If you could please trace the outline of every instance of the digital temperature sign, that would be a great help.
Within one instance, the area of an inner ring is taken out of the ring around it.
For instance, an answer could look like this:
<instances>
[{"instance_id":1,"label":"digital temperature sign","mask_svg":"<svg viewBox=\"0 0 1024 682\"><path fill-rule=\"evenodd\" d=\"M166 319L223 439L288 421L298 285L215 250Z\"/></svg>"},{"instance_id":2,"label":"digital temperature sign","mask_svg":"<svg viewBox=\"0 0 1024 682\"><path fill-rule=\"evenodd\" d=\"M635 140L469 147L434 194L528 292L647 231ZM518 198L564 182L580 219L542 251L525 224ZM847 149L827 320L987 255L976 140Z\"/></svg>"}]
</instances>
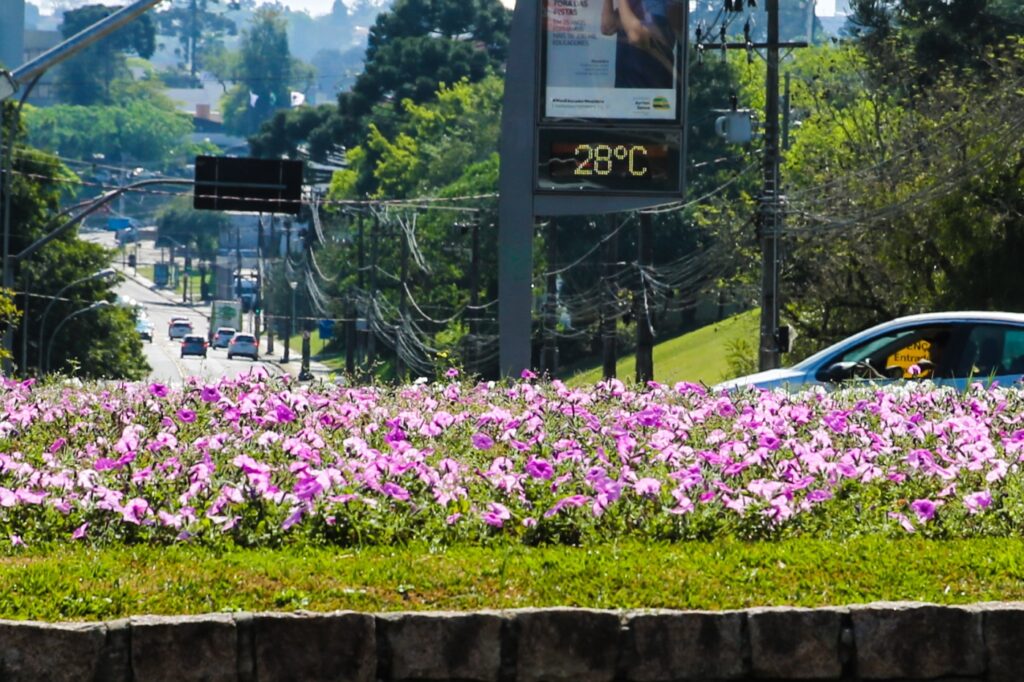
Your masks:
<instances>
[{"instance_id":1,"label":"digital temperature sign","mask_svg":"<svg viewBox=\"0 0 1024 682\"><path fill-rule=\"evenodd\" d=\"M539 130L537 189L541 191L564 192L596 192L633 194L676 195L680 194L680 135L678 130L591 130L551 128Z\"/></svg>"}]
</instances>

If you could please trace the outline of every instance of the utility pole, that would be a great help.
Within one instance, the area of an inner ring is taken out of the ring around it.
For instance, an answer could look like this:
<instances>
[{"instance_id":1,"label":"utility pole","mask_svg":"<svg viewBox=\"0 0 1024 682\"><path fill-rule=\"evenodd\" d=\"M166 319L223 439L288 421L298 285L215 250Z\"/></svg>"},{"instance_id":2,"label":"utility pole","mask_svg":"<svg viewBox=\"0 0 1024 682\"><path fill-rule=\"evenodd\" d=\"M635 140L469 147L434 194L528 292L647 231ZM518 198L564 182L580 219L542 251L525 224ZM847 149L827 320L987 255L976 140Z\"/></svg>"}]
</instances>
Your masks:
<instances>
[{"instance_id":1,"label":"utility pole","mask_svg":"<svg viewBox=\"0 0 1024 682\"><path fill-rule=\"evenodd\" d=\"M762 284L759 359L759 370L767 370L779 367L781 354L774 337L779 325L779 301L778 282L780 234L783 220L779 182L780 153L779 146L779 21L778 0L767 0L766 7L768 16L766 94L765 122L764 126L765 144L762 193L761 197L758 224L762 255Z\"/></svg>"},{"instance_id":2,"label":"utility pole","mask_svg":"<svg viewBox=\"0 0 1024 682\"><path fill-rule=\"evenodd\" d=\"M469 331L471 339L471 360L467 365L469 369L477 374L481 374L483 369L480 365L479 316L480 316L479 303L480 271L480 245L479 236L480 224L479 219L474 218L471 224L471 257L469 278L470 294L470 308Z\"/></svg>"},{"instance_id":3,"label":"utility pole","mask_svg":"<svg viewBox=\"0 0 1024 682\"><path fill-rule=\"evenodd\" d=\"M271 297L263 295L263 289L261 289L261 294L263 306L262 313L266 322L265 326L267 338L267 351L268 355L272 355L274 351L274 326L271 322L273 318L267 308L267 304L269 304ZM276 226L275 222L276 216L271 213L270 222L270 245L272 245L272 253L276 256L279 250L277 239ZM261 285L268 293L270 290L270 286L265 276ZM268 275L271 270L267 270ZM263 256L266 257L266 251Z\"/></svg>"},{"instance_id":4,"label":"utility pole","mask_svg":"<svg viewBox=\"0 0 1024 682\"><path fill-rule=\"evenodd\" d=\"M740 42L725 42L724 29L720 43L701 43L698 36L698 49L743 49L748 51L766 49L766 98L764 128L763 180L757 219L758 238L761 244L762 270L760 336L758 357L760 370L774 369L780 366L779 327L779 273L781 257L780 238L783 229L784 213L780 179L779 116L779 94L780 48L808 47L807 41L780 42L779 0L766 0L767 26L766 43L755 43L747 39ZM726 11L743 11L742 0L737 0L732 4L726 0ZM749 23L745 32L749 35Z\"/></svg>"},{"instance_id":5,"label":"utility pole","mask_svg":"<svg viewBox=\"0 0 1024 682\"><path fill-rule=\"evenodd\" d=\"M409 236L403 228L401 236L400 287L399 312L400 322L395 342L396 360L396 378L400 381L404 380L407 369L402 358L402 347L405 333L408 303L407 287L409 248Z\"/></svg>"},{"instance_id":6,"label":"utility pole","mask_svg":"<svg viewBox=\"0 0 1024 682\"><path fill-rule=\"evenodd\" d=\"M653 356L653 330L650 315L650 303L647 288L645 269L653 263L653 238L652 217L650 213L640 212L638 239L638 260L639 288L635 299L636 337L637 346L635 367L637 384L645 384L654 379Z\"/></svg>"},{"instance_id":7,"label":"utility pole","mask_svg":"<svg viewBox=\"0 0 1024 682\"><path fill-rule=\"evenodd\" d=\"M557 319L557 276L554 271L557 256L556 233L556 222L553 218L548 220L547 239L547 264L548 270L544 311L543 338L541 361L541 370L553 378L556 372L557 356L557 344L555 334Z\"/></svg>"},{"instance_id":8,"label":"utility pole","mask_svg":"<svg viewBox=\"0 0 1024 682\"><path fill-rule=\"evenodd\" d=\"M189 42L189 53L190 74L193 87L196 82L196 58L197 44L199 33L197 14L197 0L191 0L191 8L190 6L191 20Z\"/></svg>"},{"instance_id":9,"label":"utility pole","mask_svg":"<svg viewBox=\"0 0 1024 682\"><path fill-rule=\"evenodd\" d=\"M373 326L374 316L374 307L377 295L377 275L378 249L381 236L379 216L375 215L373 223L373 232L371 240L369 291L369 302L366 315L368 326L366 344L367 363L372 364L375 360L375 336Z\"/></svg>"},{"instance_id":10,"label":"utility pole","mask_svg":"<svg viewBox=\"0 0 1024 682\"><path fill-rule=\"evenodd\" d=\"M601 324L603 379L610 379L616 378L617 342L617 302L614 281L614 276L618 263L618 234L610 234L614 227L614 218L609 216L608 221L609 236L605 245L604 282L605 293L604 308Z\"/></svg>"},{"instance_id":11,"label":"utility pole","mask_svg":"<svg viewBox=\"0 0 1024 682\"><path fill-rule=\"evenodd\" d=\"M350 286L346 299L346 319L344 323L345 345L346 356L345 360L346 372L350 377L354 375L355 369L356 315L356 308L353 293ZM359 253L357 257L357 278L361 278L362 274L359 270L361 267L361 248L362 246L361 241L357 245L357 249Z\"/></svg>"}]
</instances>

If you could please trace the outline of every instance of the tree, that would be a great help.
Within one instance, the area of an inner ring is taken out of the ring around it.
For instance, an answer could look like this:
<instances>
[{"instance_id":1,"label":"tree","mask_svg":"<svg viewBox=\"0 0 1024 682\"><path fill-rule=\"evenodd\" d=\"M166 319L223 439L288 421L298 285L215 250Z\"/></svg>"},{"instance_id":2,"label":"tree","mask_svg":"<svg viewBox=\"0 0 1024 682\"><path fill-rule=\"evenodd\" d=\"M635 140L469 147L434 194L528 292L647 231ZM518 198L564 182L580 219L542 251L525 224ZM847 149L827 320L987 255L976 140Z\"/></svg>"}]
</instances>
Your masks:
<instances>
[{"instance_id":1,"label":"tree","mask_svg":"<svg viewBox=\"0 0 1024 682\"><path fill-rule=\"evenodd\" d=\"M58 72L57 87L63 101L75 105L111 104L111 87L116 80L130 77L126 64L125 53L132 53L144 58L149 58L155 50L155 30L152 19L148 13L141 16L63 62ZM113 13L117 9L98 4L85 6L65 13L60 29L64 38L70 37Z\"/></svg>"},{"instance_id":2,"label":"tree","mask_svg":"<svg viewBox=\"0 0 1024 682\"><path fill-rule=\"evenodd\" d=\"M102 152L107 160L118 163L128 161L165 165L184 154L188 135L193 129L192 121L187 115L140 100L130 102L123 106L82 106L62 105L44 108L27 107L25 117L30 133L30 142L34 145L73 159L90 159L95 152Z\"/></svg>"},{"instance_id":3,"label":"tree","mask_svg":"<svg viewBox=\"0 0 1024 682\"><path fill-rule=\"evenodd\" d=\"M197 86L197 73L205 67L205 55L223 47L223 37L237 35L237 26L231 18L211 9L211 5L218 6L222 5L221 0L179 0L166 10L155 13L156 22L163 34L177 36L181 48L174 51L180 57L179 68L187 71L192 84ZM222 3L230 7L229 2Z\"/></svg>"},{"instance_id":4,"label":"tree","mask_svg":"<svg viewBox=\"0 0 1024 682\"><path fill-rule=\"evenodd\" d=\"M25 354L30 366L38 366L47 348L38 348L40 314L45 304L66 284L86 277L110 265L113 253L96 244L79 240L73 227L17 265L15 276L15 290L33 295L20 297L19 307L24 315L27 309L27 335L19 325L15 338L14 356L17 361ZM77 365L79 375L92 378L141 378L149 370L129 312L119 309L102 309L90 314L90 320L74 319L66 327L68 333L52 340L54 367L69 368ZM59 211L61 195L68 191L74 175L52 155L26 146L24 128L20 126L13 139L13 171L10 184L11 210L10 250L15 255L58 225L51 217ZM113 301L112 282L100 279L82 283L65 293L64 300L55 302L48 321L53 324L75 311L101 300ZM3 125L9 130L14 104L3 103Z\"/></svg>"},{"instance_id":5,"label":"tree","mask_svg":"<svg viewBox=\"0 0 1024 682\"><path fill-rule=\"evenodd\" d=\"M263 154L270 150L293 149L309 141L311 159L323 161L333 149L354 147L364 141L371 122L385 135L394 134L401 122L405 101L420 104L433 100L441 84L453 84L465 79L473 83L502 68L507 49L510 14L498 0L396 0L390 11L380 13L370 31L363 72L357 77L352 89L339 95L337 111L311 128L291 125L287 122L274 122L252 141L254 153ZM279 116L293 118L300 115L294 112L281 112ZM304 136L271 139L282 133Z\"/></svg>"},{"instance_id":6,"label":"tree","mask_svg":"<svg viewBox=\"0 0 1024 682\"><path fill-rule=\"evenodd\" d=\"M292 80L295 66L289 52L285 22L280 10L266 6L259 9L250 28L243 31L240 55L233 78L237 85L224 96L222 103L225 127L234 133L249 134L257 130L260 124L272 115L276 109L288 107L290 103L289 90Z\"/></svg>"},{"instance_id":7,"label":"tree","mask_svg":"<svg viewBox=\"0 0 1024 682\"><path fill-rule=\"evenodd\" d=\"M220 230L229 224L228 216L221 212L192 209L190 197L179 197L165 204L158 212L156 218L157 238L169 237L179 244L196 243L197 254L201 259L211 260L215 259L219 243Z\"/></svg>"},{"instance_id":8,"label":"tree","mask_svg":"<svg viewBox=\"0 0 1024 682\"><path fill-rule=\"evenodd\" d=\"M1019 79L1024 50L974 69L954 66L928 77L934 84L908 101L897 89L874 86L873 59L852 46L839 51L801 54L804 66L794 93L807 110L783 175L788 178L790 246L783 281L785 311L803 335L803 353L875 323L911 312L965 308L1021 310L1021 304L1014 295L1014 263L1024 256L1024 146L1015 131L1023 122L1015 88L992 88L992 82L1011 83Z\"/></svg>"}]
</instances>

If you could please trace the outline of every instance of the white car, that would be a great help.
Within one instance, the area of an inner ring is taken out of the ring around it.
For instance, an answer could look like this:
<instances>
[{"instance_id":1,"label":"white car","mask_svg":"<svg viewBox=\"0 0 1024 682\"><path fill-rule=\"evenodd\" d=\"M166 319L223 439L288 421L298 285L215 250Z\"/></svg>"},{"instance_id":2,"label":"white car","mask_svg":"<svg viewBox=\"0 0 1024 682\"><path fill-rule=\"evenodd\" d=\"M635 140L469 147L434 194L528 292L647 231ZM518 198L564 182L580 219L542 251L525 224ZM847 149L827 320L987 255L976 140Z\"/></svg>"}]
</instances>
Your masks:
<instances>
[{"instance_id":1,"label":"white car","mask_svg":"<svg viewBox=\"0 0 1024 682\"><path fill-rule=\"evenodd\" d=\"M231 327L219 327L213 335L211 345L215 348L224 348L228 347L229 343L236 333L235 329Z\"/></svg>"},{"instance_id":2,"label":"white car","mask_svg":"<svg viewBox=\"0 0 1024 682\"><path fill-rule=\"evenodd\" d=\"M907 379L929 379L938 384L964 388L972 381L997 381L1004 386L1019 381L1024 373L1024 314L1018 313L969 311L921 314L899 318L862 331L810 356L789 368L765 371L721 383L715 386L715 390L791 388L797 390L814 385L840 384L850 381L872 381L878 383Z\"/></svg>"},{"instance_id":3,"label":"white car","mask_svg":"<svg viewBox=\"0 0 1024 682\"><path fill-rule=\"evenodd\" d=\"M178 320L173 322L169 325L168 334L170 340L181 339L193 332L193 328L191 322Z\"/></svg>"},{"instance_id":4,"label":"white car","mask_svg":"<svg viewBox=\"0 0 1024 682\"><path fill-rule=\"evenodd\" d=\"M235 334L228 344L228 351L227 355L228 359L232 359L236 356L242 356L251 358L254 361L258 360L258 346L255 337L250 334Z\"/></svg>"}]
</instances>

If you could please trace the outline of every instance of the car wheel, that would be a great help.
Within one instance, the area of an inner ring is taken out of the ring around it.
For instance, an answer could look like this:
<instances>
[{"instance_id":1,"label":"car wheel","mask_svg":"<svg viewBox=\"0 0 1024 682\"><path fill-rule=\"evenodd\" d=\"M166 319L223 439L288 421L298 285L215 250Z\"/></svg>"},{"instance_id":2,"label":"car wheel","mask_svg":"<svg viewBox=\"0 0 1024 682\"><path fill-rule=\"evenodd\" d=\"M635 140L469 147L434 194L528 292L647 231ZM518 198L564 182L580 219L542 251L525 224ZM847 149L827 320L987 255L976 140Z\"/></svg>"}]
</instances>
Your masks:
<instances>
[{"instance_id":1,"label":"car wheel","mask_svg":"<svg viewBox=\"0 0 1024 682\"><path fill-rule=\"evenodd\" d=\"M227 356L227 357L229 360L233 359L233 356L230 352Z\"/></svg>"},{"instance_id":2,"label":"car wheel","mask_svg":"<svg viewBox=\"0 0 1024 682\"><path fill-rule=\"evenodd\" d=\"M181 356L179 356L183 359L185 357L185 353L181 353Z\"/></svg>"}]
</instances>

